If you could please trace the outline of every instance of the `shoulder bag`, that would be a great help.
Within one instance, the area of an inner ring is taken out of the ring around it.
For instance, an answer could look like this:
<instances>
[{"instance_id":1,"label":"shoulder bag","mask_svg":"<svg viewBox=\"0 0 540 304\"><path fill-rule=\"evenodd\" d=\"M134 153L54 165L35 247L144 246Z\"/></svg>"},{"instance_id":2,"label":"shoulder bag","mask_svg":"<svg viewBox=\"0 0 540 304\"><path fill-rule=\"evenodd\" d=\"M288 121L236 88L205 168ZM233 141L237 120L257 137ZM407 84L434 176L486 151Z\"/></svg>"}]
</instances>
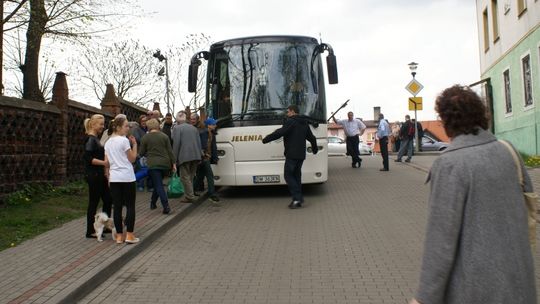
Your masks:
<instances>
[{"instance_id":1,"label":"shoulder bag","mask_svg":"<svg viewBox=\"0 0 540 304\"><path fill-rule=\"evenodd\" d=\"M519 182L521 186L525 200L526 205L528 213L529 240L534 257L536 249L536 223L537 205L539 201L539 198L537 194L533 192L525 192L524 187L524 181L521 163L519 157L517 153L511 145L507 142L503 140L498 140L507 147L511 154L517 167L518 174L519 178Z\"/></svg>"}]
</instances>

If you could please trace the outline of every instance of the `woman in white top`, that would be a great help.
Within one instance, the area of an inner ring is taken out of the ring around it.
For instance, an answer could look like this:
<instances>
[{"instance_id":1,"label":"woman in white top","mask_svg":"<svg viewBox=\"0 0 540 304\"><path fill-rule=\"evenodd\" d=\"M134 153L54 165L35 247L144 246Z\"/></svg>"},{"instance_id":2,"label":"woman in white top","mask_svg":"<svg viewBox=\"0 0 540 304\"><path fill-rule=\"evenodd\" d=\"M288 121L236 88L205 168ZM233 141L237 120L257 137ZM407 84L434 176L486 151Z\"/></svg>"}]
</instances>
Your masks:
<instances>
[{"instance_id":1,"label":"woman in white top","mask_svg":"<svg viewBox=\"0 0 540 304\"><path fill-rule=\"evenodd\" d=\"M133 235L135 220L135 201L136 195L135 176L132 163L136 160L137 154L137 142L133 136L126 137L129 130L127 118L119 117L110 122L108 131L109 137L105 145L105 162L109 162L110 166L108 171L109 177L111 195L113 200L114 211L113 215L116 232L116 243L121 244L125 241L126 243L131 244L139 242L139 239ZM126 214L125 223L127 232L125 240L123 240L123 233L122 212L123 206L126 206Z\"/></svg>"}]
</instances>

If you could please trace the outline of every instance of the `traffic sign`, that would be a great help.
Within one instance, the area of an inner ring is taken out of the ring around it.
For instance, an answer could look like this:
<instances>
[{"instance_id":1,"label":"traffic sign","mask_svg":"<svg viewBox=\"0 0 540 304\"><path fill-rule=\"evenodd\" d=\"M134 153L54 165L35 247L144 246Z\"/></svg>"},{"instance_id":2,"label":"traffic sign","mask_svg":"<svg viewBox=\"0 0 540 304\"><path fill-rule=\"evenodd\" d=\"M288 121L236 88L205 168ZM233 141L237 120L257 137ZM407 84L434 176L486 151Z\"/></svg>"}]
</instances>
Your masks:
<instances>
[{"instance_id":1,"label":"traffic sign","mask_svg":"<svg viewBox=\"0 0 540 304\"><path fill-rule=\"evenodd\" d=\"M405 88L414 96L415 96L423 89L423 85L413 78Z\"/></svg>"},{"instance_id":2,"label":"traffic sign","mask_svg":"<svg viewBox=\"0 0 540 304\"><path fill-rule=\"evenodd\" d=\"M410 97L408 100L409 110L411 111L418 110L422 110L423 106L422 99L422 97ZM415 107L416 105L416 109Z\"/></svg>"}]
</instances>

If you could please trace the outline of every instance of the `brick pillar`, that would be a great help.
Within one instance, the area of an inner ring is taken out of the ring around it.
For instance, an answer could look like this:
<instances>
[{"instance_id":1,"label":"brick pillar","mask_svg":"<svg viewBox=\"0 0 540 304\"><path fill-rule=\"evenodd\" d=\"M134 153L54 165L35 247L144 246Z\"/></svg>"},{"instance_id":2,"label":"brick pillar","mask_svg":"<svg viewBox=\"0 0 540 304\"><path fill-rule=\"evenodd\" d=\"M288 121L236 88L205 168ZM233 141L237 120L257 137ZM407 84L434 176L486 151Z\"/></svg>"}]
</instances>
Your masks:
<instances>
[{"instance_id":1,"label":"brick pillar","mask_svg":"<svg viewBox=\"0 0 540 304\"><path fill-rule=\"evenodd\" d=\"M112 116L116 116L116 115L121 113L121 105L119 100L115 93L114 87L111 83L106 85L106 90L105 95L102 100L101 104L100 104L103 111L111 114Z\"/></svg>"},{"instance_id":2,"label":"brick pillar","mask_svg":"<svg viewBox=\"0 0 540 304\"><path fill-rule=\"evenodd\" d=\"M61 112L57 124L56 130L50 130L56 134L56 141L55 153L56 157L54 171L54 179L53 183L57 185L62 184L67 180L67 163L68 151L67 153L68 140L67 136L68 132L68 110L69 92L65 73L57 71L52 93L52 103L57 106Z\"/></svg>"}]
</instances>

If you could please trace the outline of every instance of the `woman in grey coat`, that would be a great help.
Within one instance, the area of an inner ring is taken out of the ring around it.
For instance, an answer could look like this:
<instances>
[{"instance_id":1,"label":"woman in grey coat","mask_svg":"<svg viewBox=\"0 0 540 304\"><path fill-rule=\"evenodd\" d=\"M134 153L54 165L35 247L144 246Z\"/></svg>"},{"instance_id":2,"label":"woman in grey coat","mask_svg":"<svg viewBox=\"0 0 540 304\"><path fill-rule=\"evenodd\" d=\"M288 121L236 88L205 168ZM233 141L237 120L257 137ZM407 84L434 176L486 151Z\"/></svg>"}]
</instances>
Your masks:
<instances>
[{"instance_id":1,"label":"woman in grey coat","mask_svg":"<svg viewBox=\"0 0 540 304\"><path fill-rule=\"evenodd\" d=\"M443 91L436 100L436 109L443 122L446 132L452 139L451 146L434 162L428 177L431 187L429 202L429 213L419 287L415 298L410 303L432 304L441 303L449 304L460 303L490 304L505 303L536 303L534 264L528 237L527 211L515 163L509 150L488 131L488 118L486 109L478 95L469 88L456 85ZM525 190L532 192L532 185L527 172L521 164L525 182Z\"/></svg>"}]
</instances>

